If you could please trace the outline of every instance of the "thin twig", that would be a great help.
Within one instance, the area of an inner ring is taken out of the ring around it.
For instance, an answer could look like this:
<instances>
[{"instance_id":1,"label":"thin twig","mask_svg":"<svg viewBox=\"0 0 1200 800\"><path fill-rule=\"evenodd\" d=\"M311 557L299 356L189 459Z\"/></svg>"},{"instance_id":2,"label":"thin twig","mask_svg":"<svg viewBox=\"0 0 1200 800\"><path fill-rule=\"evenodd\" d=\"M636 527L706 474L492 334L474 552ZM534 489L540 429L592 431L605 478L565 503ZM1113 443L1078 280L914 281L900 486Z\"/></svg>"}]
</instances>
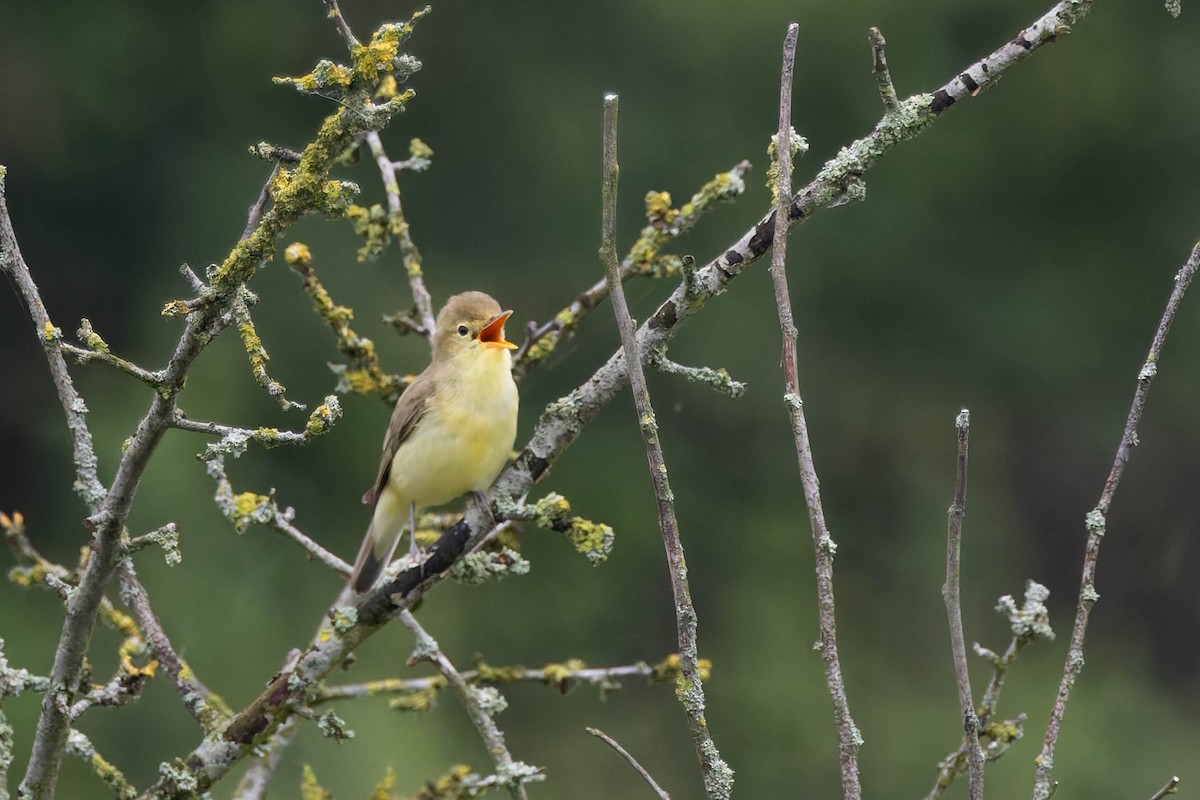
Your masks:
<instances>
[{"instance_id":1,"label":"thin twig","mask_svg":"<svg viewBox=\"0 0 1200 800\"><path fill-rule=\"evenodd\" d=\"M191 715L199 722L206 733L210 733L228 719L228 709L212 702L210 693L206 686L197 679L192 669L176 652L150 604L147 592L141 583L129 558L124 558L119 563L117 573L123 602L133 610L146 641L158 662L171 677L184 706Z\"/></svg>"},{"instance_id":2,"label":"thin twig","mask_svg":"<svg viewBox=\"0 0 1200 800\"><path fill-rule=\"evenodd\" d=\"M239 241L244 241L250 237L258 227L270 198L270 191L272 184L280 169L280 165L277 160L265 181L255 202L248 210L247 221ZM300 153L293 153L298 161Z\"/></svg>"},{"instance_id":3,"label":"thin twig","mask_svg":"<svg viewBox=\"0 0 1200 800\"><path fill-rule=\"evenodd\" d=\"M137 796L138 792L119 769L98 753L96 749L88 737L79 731L71 729L67 741L67 751L77 756L90 766L97 776L109 789L117 800L134 800Z\"/></svg>"},{"instance_id":4,"label":"thin twig","mask_svg":"<svg viewBox=\"0 0 1200 800\"><path fill-rule=\"evenodd\" d=\"M84 318L76 335L89 347L82 348L66 343L61 343L61 348L72 355L78 364L86 364L95 362L102 363L119 370L141 381L155 390L161 389L163 377L161 372L152 372L137 365L110 352L108 346L93 329L90 321Z\"/></svg>"},{"instance_id":5,"label":"thin twig","mask_svg":"<svg viewBox=\"0 0 1200 800\"><path fill-rule=\"evenodd\" d=\"M1200 263L1200 243L1196 243L1185 264L1174 277L1174 286L1153 338L1147 357L1137 376L1137 386L1112 466L1095 509L1087 514L1085 524L1088 534L1082 570L1081 585L1072 635L1057 696L1053 704L1041 752L1035 770L1034 800L1046 800L1052 794L1054 754L1071 688L1075 683L1083 666L1083 644L1090 612L1099 597L1095 587L1095 577L1100 545L1106 531L1106 517L1127 463L1138 442L1137 430L1144 408L1149 388L1157 373L1162 349L1184 295Z\"/></svg>"},{"instance_id":6,"label":"thin twig","mask_svg":"<svg viewBox=\"0 0 1200 800\"><path fill-rule=\"evenodd\" d=\"M619 168L617 158L617 95L609 94L604 97L602 216L601 260L604 266L625 357L624 361L635 403L657 503L659 521L670 572L677 622L681 675L677 694L684 708L694 746L701 765L705 787L709 798L729 798L732 792L733 772L721 757L710 735L704 714L706 702L698 665L697 616L691 599L683 548L679 534L665 460L657 432L657 425L646 381L633 324L623 290L620 267L617 258L615 221Z\"/></svg>"},{"instance_id":7,"label":"thin twig","mask_svg":"<svg viewBox=\"0 0 1200 800\"><path fill-rule=\"evenodd\" d=\"M301 716L295 715L283 722L269 740L260 746L261 754L246 771L234 791L233 800L265 800L269 784L282 759L287 748L300 728Z\"/></svg>"},{"instance_id":8,"label":"thin twig","mask_svg":"<svg viewBox=\"0 0 1200 800\"><path fill-rule=\"evenodd\" d=\"M674 675L664 664L652 665L642 662L624 666L592 668L581 666L575 667L569 662L564 664L549 664L541 669L514 667L488 667L484 669L464 670L459 673L468 683L491 685L513 683L537 683L557 688L564 692L578 684L586 684L599 687L603 692L619 688L618 680L624 678L642 678L648 681L674 681ZM402 695L428 691L441 684L442 679L434 677L419 678L389 678L359 683L323 686L314 691L311 705L337 700L356 699L392 694Z\"/></svg>"},{"instance_id":9,"label":"thin twig","mask_svg":"<svg viewBox=\"0 0 1200 800\"><path fill-rule=\"evenodd\" d=\"M328 16L333 19L338 30L347 44L348 49L353 50L362 45L352 32L348 24L344 18L339 7L337 0L323 0L328 9Z\"/></svg>"},{"instance_id":10,"label":"thin twig","mask_svg":"<svg viewBox=\"0 0 1200 800\"><path fill-rule=\"evenodd\" d=\"M1180 783L1180 778L1174 775L1165 785L1149 798L1149 800L1161 800L1168 796L1178 794L1178 787Z\"/></svg>"},{"instance_id":11,"label":"thin twig","mask_svg":"<svg viewBox=\"0 0 1200 800\"><path fill-rule=\"evenodd\" d=\"M441 650L436 642L423 628L409 610L399 614L400 621L414 637L417 646L409 663L423 660L431 662L447 681L457 695L484 742L496 768L496 774L503 779L512 798L524 800L527 796L524 782L543 780L544 776L539 769L514 760L505 743L503 734L492 717L505 707L506 703L496 690L489 687L482 688L470 685Z\"/></svg>"},{"instance_id":12,"label":"thin twig","mask_svg":"<svg viewBox=\"0 0 1200 800\"><path fill-rule=\"evenodd\" d=\"M963 408L956 418L957 439L958 443L954 497L948 512L946 561L946 579L942 592L949 623L951 646L964 733L963 747L966 751L969 773L969 797L973 800L983 800L984 757L979 740L980 721L974 706L970 682L961 610L960 581L960 561L962 532L966 500L970 419L969 409Z\"/></svg>"},{"instance_id":13,"label":"thin twig","mask_svg":"<svg viewBox=\"0 0 1200 800\"><path fill-rule=\"evenodd\" d=\"M862 796L858 772L857 751L863 741L850 713L838 654L833 583L833 555L836 549L825 522L818 480L801 397L797 370L796 329L793 317L786 272L787 225L776 225L773 232L771 273L782 336L782 359L785 382L784 402L788 410L800 471L800 476L812 532L816 568L821 655L824 663L827 684L833 703L839 750L842 792L845 800L856 800ZM776 219L786 218L791 199L791 92L798 25L794 23L788 27L783 50L778 130L775 146L777 185Z\"/></svg>"},{"instance_id":14,"label":"thin twig","mask_svg":"<svg viewBox=\"0 0 1200 800\"><path fill-rule=\"evenodd\" d=\"M403 264L405 268L420 326L420 332L432 346L435 324L431 297L423 281L423 269L421 256L411 235L410 227L404 215L396 172L399 162L392 162L383 147L381 139L376 131L367 132L365 138L378 166L388 199L390 222L397 238Z\"/></svg>"},{"instance_id":15,"label":"thin twig","mask_svg":"<svg viewBox=\"0 0 1200 800\"><path fill-rule=\"evenodd\" d=\"M661 788L652 777L633 756L622 747L619 743L599 729L588 727L584 729L590 734L602 740L626 760L642 777L661 800L670 800L668 793Z\"/></svg>"},{"instance_id":16,"label":"thin twig","mask_svg":"<svg viewBox=\"0 0 1200 800\"><path fill-rule=\"evenodd\" d=\"M877 82L881 99L887 112L895 111L898 104L897 94L894 87L886 59L886 42L878 27L870 27L868 37L873 51L873 73Z\"/></svg>"}]
</instances>

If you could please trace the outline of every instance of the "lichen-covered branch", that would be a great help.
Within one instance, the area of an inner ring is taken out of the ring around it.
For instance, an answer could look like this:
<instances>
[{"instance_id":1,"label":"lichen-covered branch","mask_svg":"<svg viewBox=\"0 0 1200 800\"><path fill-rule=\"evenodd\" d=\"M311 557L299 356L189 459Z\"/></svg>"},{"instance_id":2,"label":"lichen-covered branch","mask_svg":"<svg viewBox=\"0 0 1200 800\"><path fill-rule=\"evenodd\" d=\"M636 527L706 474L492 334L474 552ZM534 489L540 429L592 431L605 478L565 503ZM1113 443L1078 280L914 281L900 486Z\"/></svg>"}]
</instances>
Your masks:
<instances>
[{"instance_id":1,"label":"lichen-covered branch","mask_svg":"<svg viewBox=\"0 0 1200 800\"><path fill-rule=\"evenodd\" d=\"M868 38L872 48L873 60L873 71L878 87L880 96L887 113L896 110L898 100L886 59L886 41L877 27L870 27L868 34Z\"/></svg>"},{"instance_id":2,"label":"lichen-covered branch","mask_svg":"<svg viewBox=\"0 0 1200 800\"><path fill-rule=\"evenodd\" d=\"M610 93L604 99L601 263L604 267L625 358L628 380L632 390L658 510L658 516L669 568L677 623L681 676L676 691L687 717L689 729L700 764L707 794L713 800L729 798L732 794L733 772L721 757L711 737L705 715L706 700L700 676L697 635L698 621L688 585L686 563L674 508L674 500L633 324L625 298L617 255L615 221L618 184L617 137L618 96Z\"/></svg>"},{"instance_id":3,"label":"lichen-covered branch","mask_svg":"<svg viewBox=\"0 0 1200 800\"><path fill-rule=\"evenodd\" d=\"M98 753L88 737L79 731L72 729L68 734L67 751L85 761L96 775L118 800L136 800L137 791L120 770Z\"/></svg>"},{"instance_id":4,"label":"lichen-covered branch","mask_svg":"<svg viewBox=\"0 0 1200 800\"><path fill-rule=\"evenodd\" d=\"M312 264L312 253L305 244L297 242L285 248L284 261L302 278L304 290L313 302L314 309L334 333L338 350L350 360L349 365L330 365L338 377L337 391L364 394L379 394L393 401L399 396L403 382L399 376L385 373L381 368L374 344L370 339L359 335L349 326L354 310L335 303L319 279Z\"/></svg>"},{"instance_id":5,"label":"lichen-covered branch","mask_svg":"<svg viewBox=\"0 0 1200 800\"><path fill-rule=\"evenodd\" d=\"M172 679L185 708L201 725L205 731L211 731L231 717L231 711L220 698L214 695L196 677L190 666L177 654L150 604L148 594L138 578L131 559L123 558L118 567L118 577L122 601L133 610L146 641L156 660Z\"/></svg>"},{"instance_id":6,"label":"lichen-covered branch","mask_svg":"<svg viewBox=\"0 0 1200 800\"><path fill-rule=\"evenodd\" d=\"M987 762L996 761L1018 740L1024 736L1023 726L1027 717L1023 713L1012 719L996 719L997 707L1010 668L1020 650L1037 639L1051 641L1056 637L1049 623L1049 613L1045 603L1049 595L1047 588L1033 581L1028 581L1020 607L1011 595L1002 596L994 609L1006 618L1013 636L1003 655L975 643L974 652L992 666L992 674L978 708L978 724L979 738L974 744L975 749L981 749ZM933 787L926 796L926 800L937 800L942 797L957 777L967 772L969 743L964 739L963 743L938 764L938 774Z\"/></svg>"},{"instance_id":7,"label":"lichen-covered branch","mask_svg":"<svg viewBox=\"0 0 1200 800\"><path fill-rule=\"evenodd\" d=\"M956 419L957 441L956 477L953 500L948 512L947 535L946 577L942 593L947 612L956 682L964 731L963 748L966 752L969 774L969 796L971 800L983 800L984 756L979 744L980 721L975 709L970 684L961 610L960 583L960 563L962 532L966 498L970 417L969 410L962 409Z\"/></svg>"},{"instance_id":8,"label":"lichen-covered branch","mask_svg":"<svg viewBox=\"0 0 1200 800\"><path fill-rule=\"evenodd\" d=\"M287 748L300 728L300 716L294 716L281 724L273 736L260 747L261 753L246 771L233 794L233 800L264 800L267 796L267 789Z\"/></svg>"},{"instance_id":9,"label":"lichen-covered branch","mask_svg":"<svg viewBox=\"0 0 1200 800\"><path fill-rule=\"evenodd\" d=\"M820 652L833 705L838 744L843 799L854 800L861 797L857 755L862 739L851 715L841 670L837 642L833 580L833 557L836 547L826 525L814 459L801 398L797 368L796 327L794 323L786 273L787 228L780 226L773 230L771 274L782 339L782 360L785 389L783 399L788 411L800 472L800 477L811 529L815 559L820 637ZM792 138L795 134L791 125L791 93L798 26L794 22L789 28L784 42L777 135L774 142L774 169L777 182L776 215L784 215L791 198Z\"/></svg>"},{"instance_id":10,"label":"lichen-covered branch","mask_svg":"<svg viewBox=\"0 0 1200 800\"><path fill-rule=\"evenodd\" d=\"M412 237L410 227L404 214L396 172L403 167L405 162L394 162L388 157L378 133L373 131L366 134L365 139L378 166L388 199L388 221L390 233L396 237L413 298L416 320L419 326L418 330L431 344L434 330L434 320L432 300L423 280L423 264L421 256ZM433 151L417 138L409 145L413 163L422 158L427 163Z\"/></svg>"},{"instance_id":11,"label":"lichen-covered branch","mask_svg":"<svg viewBox=\"0 0 1200 800\"><path fill-rule=\"evenodd\" d=\"M513 759L505 743L504 736L493 718L507 707L507 701L492 687L471 685L441 650L437 643L423 628L409 610L399 613L400 621L414 637L416 647L408 664L427 661L433 664L458 697L491 756L498 775L514 800L523 800L527 796L524 783L544 780L545 776L541 769Z\"/></svg>"},{"instance_id":12,"label":"lichen-covered branch","mask_svg":"<svg viewBox=\"0 0 1200 800\"><path fill-rule=\"evenodd\" d=\"M51 376L71 434L76 475L75 490L94 513L107 492L98 477L98 464L86 418L87 408L74 386L61 351L62 331L51 322L29 269L21 254L10 218L6 200L7 169L0 164L0 269L10 281L24 303L32 321L34 333L46 356Z\"/></svg>"},{"instance_id":13,"label":"lichen-covered branch","mask_svg":"<svg viewBox=\"0 0 1200 800\"><path fill-rule=\"evenodd\" d=\"M1054 754L1070 692L1084 666L1083 647L1085 634L1091 610L1099 597L1095 587L1095 578L1100 546L1106 531L1106 518L1114 496L1132 452L1138 443L1137 431L1144 409L1149 388L1158 371L1163 347L1185 293L1200 265L1200 243L1196 243L1186 262L1174 277L1173 287L1154 335L1146 358L1137 375L1137 385L1111 469L1096 507L1087 514L1085 521L1087 536L1082 570L1081 585L1074 624L1058 692L1053 704L1042 747L1035 769L1034 800L1047 800L1053 791Z\"/></svg>"},{"instance_id":14,"label":"lichen-covered branch","mask_svg":"<svg viewBox=\"0 0 1200 800\"><path fill-rule=\"evenodd\" d=\"M62 350L72 355L79 364L101 363L114 368L139 380L154 390L158 390L162 385L162 373L149 371L113 354L109 346L99 334L95 332L89 320L84 317L77 332L78 338L87 346L83 348L66 343L59 344Z\"/></svg>"},{"instance_id":15,"label":"lichen-covered branch","mask_svg":"<svg viewBox=\"0 0 1200 800\"><path fill-rule=\"evenodd\" d=\"M745 177L751 169L750 161L742 161L730 170L716 175L679 208L673 208L671 196L668 192L648 192L645 199L647 224L621 263L621 281L636 275L659 277L686 275L688 256L661 255L662 249L695 226L701 217L722 202L731 202L745 191ZM545 360L563 339L573 334L584 318L611 294L607 282L603 278L577 296L570 304L557 313L552 321L531 332L514 358L514 375L518 381L535 365Z\"/></svg>"}]
</instances>

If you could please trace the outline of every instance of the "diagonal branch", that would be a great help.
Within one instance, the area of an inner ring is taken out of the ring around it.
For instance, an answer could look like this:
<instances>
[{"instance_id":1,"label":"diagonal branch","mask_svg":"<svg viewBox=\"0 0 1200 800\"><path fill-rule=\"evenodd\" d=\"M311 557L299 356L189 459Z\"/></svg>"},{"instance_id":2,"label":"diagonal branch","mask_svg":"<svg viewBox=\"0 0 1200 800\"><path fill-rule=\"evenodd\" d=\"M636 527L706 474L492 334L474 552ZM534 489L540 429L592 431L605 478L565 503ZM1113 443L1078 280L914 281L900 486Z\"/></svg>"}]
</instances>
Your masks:
<instances>
[{"instance_id":1,"label":"diagonal branch","mask_svg":"<svg viewBox=\"0 0 1200 800\"><path fill-rule=\"evenodd\" d=\"M1054 754L1070 692L1083 667L1083 644L1090 612L1099 597L1094 585L1100 545L1106 531L1106 517L1127 463L1138 440L1137 430L1144 409L1149 388L1157 372L1162 349L1184 295L1200 264L1200 243L1196 243L1185 264L1174 277L1174 285L1155 333L1146 359L1137 376L1137 386L1112 466L1096 507L1086 515L1085 526L1088 532L1082 570L1081 585L1072 635L1057 696L1053 704L1041 752L1035 770L1034 800L1046 800L1053 792Z\"/></svg>"},{"instance_id":2,"label":"diagonal branch","mask_svg":"<svg viewBox=\"0 0 1200 800\"><path fill-rule=\"evenodd\" d=\"M400 620L413 636L417 647L409 661L410 666L419 661L428 661L434 665L456 693L493 759L497 775L503 782L514 800L525 800L527 795L524 782L545 780L545 776L541 769L514 760L505 743L504 735L492 718L504 709L507 703L495 688L470 685L440 648L437 642L424 629L409 610L399 613Z\"/></svg>"},{"instance_id":3,"label":"diagonal branch","mask_svg":"<svg viewBox=\"0 0 1200 800\"><path fill-rule=\"evenodd\" d=\"M797 369L797 331L794 323L786 273L787 227L777 226L773 231L771 274L782 335L782 360L785 382L784 401L788 410L800 471L800 476L812 533L816 567L821 656L824 663L827 684L833 703L838 742L843 798L853 800L861 797L856 749L863 743L850 713L838 654L833 587L833 557L836 547L826 526L815 465L800 393ZM792 157L791 94L798 25L794 23L789 26L785 39L780 91L778 134L775 142L777 215L785 215L791 196L791 161Z\"/></svg>"},{"instance_id":4,"label":"diagonal branch","mask_svg":"<svg viewBox=\"0 0 1200 800\"><path fill-rule=\"evenodd\" d=\"M611 93L604 98L604 169L603 182L601 260L605 266L608 285L621 339L629 381L634 398L658 509L658 513L671 579L677 623L681 676L676 692L686 712L690 734L700 762L708 798L729 798L732 793L732 771L721 757L711 737L704 715L706 703L698 663L697 618L688 587L687 570L664 456L632 321L624 293L616 248L615 218L619 170L616 145L618 97Z\"/></svg>"},{"instance_id":5,"label":"diagonal branch","mask_svg":"<svg viewBox=\"0 0 1200 800\"><path fill-rule=\"evenodd\" d=\"M670 800L669 795L657 783L644 767L614 739L598 729L587 726L586 731L590 734L602 740L621 756L634 768L661 800Z\"/></svg>"}]
</instances>

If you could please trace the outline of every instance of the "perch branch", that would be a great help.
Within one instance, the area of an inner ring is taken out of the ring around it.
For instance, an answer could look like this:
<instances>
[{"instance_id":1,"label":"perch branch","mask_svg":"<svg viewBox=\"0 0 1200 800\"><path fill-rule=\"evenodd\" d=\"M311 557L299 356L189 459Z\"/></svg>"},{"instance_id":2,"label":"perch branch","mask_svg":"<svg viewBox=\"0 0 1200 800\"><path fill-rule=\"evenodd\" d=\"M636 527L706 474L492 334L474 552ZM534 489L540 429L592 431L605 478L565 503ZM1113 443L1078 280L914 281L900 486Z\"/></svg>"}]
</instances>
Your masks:
<instances>
[{"instance_id":1,"label":"perch branch","mask_svg":"<svg viewBox=\"0 0 1200 800\"><path fill-rule=\"evenodd\" d=\"M297 715L291 717L283 723L261 748L264 752L254 761L244 774L233 794L233 800L265 800L269 784L277 769L287 748L299 730L301 717Z\"/></svg>"},{"instance_id":2,"label":"perch branch","mask_svg":"<svg viewBox=\"0 0 1200 800\"><path fill-rule=\"evenodd\" d=\"M524 787L524 782L545 780L540 769L514 760L505 743L503 733L492 718L507 706L503 697L492 687L471 686L442 651L437 643L423 628L409 610L400 612L399 619L414 637L416 647L408 665L421 661L428 661L434 665L456 693L492 758L496 769L496 775L502 779L512 797L518 800L528 797Z\"/></svg>"},{"instance_id":3,"label":"perch branch","mask_svg":"<svg viewBox=\"0 0 1200 800\"><path fill-rule=\"evenodd\" d=\"M638 761L615 740L598 729L587 726L586 731L590 734L602 740L627 761L641 776L661 800L670 800L669 795L661 788L647 771Z\"/></svg>"},{"instance_id":4,"label":"perch branch","mask_svg":"<svg viewBox=\"0 0 1200 800\"><path fill-rule=\"evenodd\" d=\"M960 581L960 560L962 532L966 500L970 419L969 410L963 408L956 418L957 439L958 443L954 497L948 512L946 564L946 579L942 593L947 612L956 682L964 731L963 748L966 754L969 771L969 796L971 800L983 800L984 757L979 741L980 720L975 710L971 691L961 610Z\"/></svg>"},{"instance_id":5,"label":"perch branch","mask_svg":"<svg viewBox=\"0 0 1200 800\"><path fill-rule=\"evenodd\" d=\"M1058 693L1052 707L1042 749L1035 768L1034 800L1047 800L1053 790L1054 754L1071 688L1075 683L1084 665L1083 650L1084 638L1091 609L1099 598L1094 584L1100 545L1106 531L1106 519L1112 500L1133 450L1138 442L1137 429L1141 419L1150 385L1157 373L1162 349L1184 295L1200 263L1200 243L1196 243L1187 261L1174 277L1174 285L1155 333L1146 359L1137 376L1137 386L1112 466L1096 507L1086 515L1085 526L1088 533L1083 562L1081 584L1074 625Z\"/></svg>"},{"instance_id":6,"label":"perch branch","mask_svg":"<svg viewBox=\"0 0 1200 800\"><path fill-rule=\"evenodd\" d=\"M788 409L799 467L802 486L812 532L816 567L821 656L824 663L827 684L833 704L838 743L843 797L847 800L857 800L861 795L856 752L862 741L850 712L838 655L833 582L833 555L836 549L825 522L816 470L799 388L796 345L797 331L794 323L786 273L787 226L776 226L773 232L771 273L782 336L782 360L785 382L784 402ZM775 145L777 189L776 217L785 215L791 196L791 93L798 26L794 23L789 26L785 39L780 89L778 133Z\"/></svg>"},{"instance_id":7,"label":"perch branch","mask_svg":"<svg viewBox=\"0 0 1200 800\"><path fill-rule=\"evenodd\" d=\"M666 465L633 324L623 290L620 266L617 259L615 222L618 184L617 137L618 96L612 93L604 97L602 223L600 258L605 268L608 286L624 352L628 379L633 395L657 504L659 521L669 568L676 612L681 674L677 694L685 710L694 747L700 762L708 798L729 798L732 792L732 771L722 759L710 735L704 715L706 703L698 666L697 619L687 580L687 570Z\"/></svg>"}]
</instances>

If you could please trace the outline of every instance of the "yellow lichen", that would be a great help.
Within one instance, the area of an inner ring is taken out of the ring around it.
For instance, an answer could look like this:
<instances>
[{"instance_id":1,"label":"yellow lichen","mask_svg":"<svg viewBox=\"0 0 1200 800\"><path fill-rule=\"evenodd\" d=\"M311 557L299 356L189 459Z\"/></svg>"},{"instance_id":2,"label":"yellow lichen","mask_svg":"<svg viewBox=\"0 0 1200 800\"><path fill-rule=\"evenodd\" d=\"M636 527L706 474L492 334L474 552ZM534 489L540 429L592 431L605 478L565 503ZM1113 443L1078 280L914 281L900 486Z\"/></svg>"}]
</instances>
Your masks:
<instances>
[{"instance_id":1,"label":"yellow lichen","mask_svg":"<svg viewBox=\"0 0 1200 800\"><path fill-rule=\"evenodd\" d=\"M312 254L310 248L305 244L301 242L295 242L286 247L284 253L285 262L291 266L310 266L312 259Z\"/></svg>"},{"instance_id":2,"label":"yellow lichen","mask_svg":"<svg viewBox=\"0 0 1200 800\"><path fill-rule=\"evenodd\" d=\"M49 343L61 341L62 337L62 330L54 325L48 320L43 326L42 335L44 340Z\"/></svg>"}]
</instances>

